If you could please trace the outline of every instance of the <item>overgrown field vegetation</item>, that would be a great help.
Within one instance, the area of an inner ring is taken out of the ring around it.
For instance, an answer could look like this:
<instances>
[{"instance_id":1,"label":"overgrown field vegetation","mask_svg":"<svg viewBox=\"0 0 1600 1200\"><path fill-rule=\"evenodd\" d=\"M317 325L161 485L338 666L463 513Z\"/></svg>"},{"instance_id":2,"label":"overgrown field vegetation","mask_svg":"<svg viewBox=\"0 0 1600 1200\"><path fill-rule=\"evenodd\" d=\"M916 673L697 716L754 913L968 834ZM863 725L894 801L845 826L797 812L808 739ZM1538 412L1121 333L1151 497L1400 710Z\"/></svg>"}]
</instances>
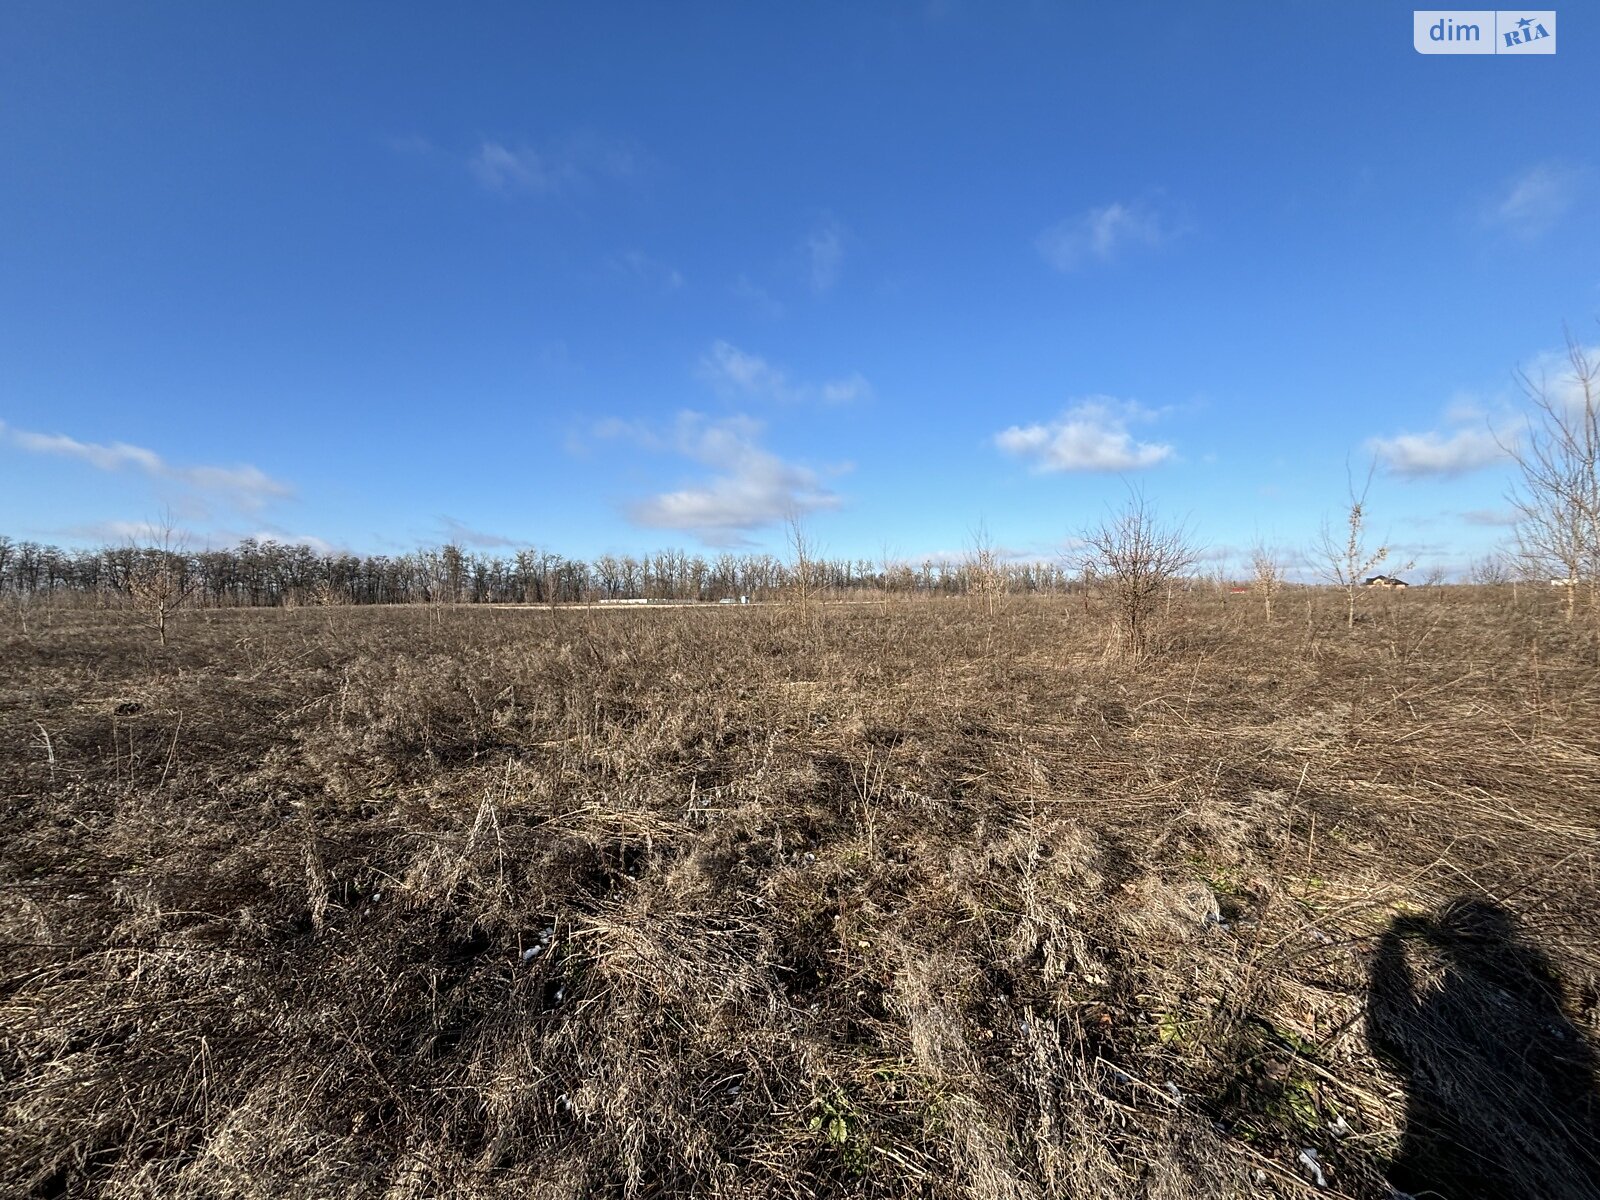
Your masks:
<instances>
[{"instance_id":1,"label":"overgrown field vegetation","mask_svg":"<svg viewBox=\"0 0 1600 1200\"><path fill-rule=\"evenodd\" d=\"M1008 1197L1391 1195L1386 1181L1451 1197L1597 1195L1593 1044L1600 1029L1600 673L1590 624L1566 621L1551 594L1465 587L1360 599L1352 629L1342 593L1289 588L1265 624L1260 604L1181 592L1142 661L1112 652L1109 597L1000 597L642 611L421 606L181 611L163 649L136 613L70 607L0 615L0 937L0 1193L22 1196Z\"/></svg>"}]
</instances>

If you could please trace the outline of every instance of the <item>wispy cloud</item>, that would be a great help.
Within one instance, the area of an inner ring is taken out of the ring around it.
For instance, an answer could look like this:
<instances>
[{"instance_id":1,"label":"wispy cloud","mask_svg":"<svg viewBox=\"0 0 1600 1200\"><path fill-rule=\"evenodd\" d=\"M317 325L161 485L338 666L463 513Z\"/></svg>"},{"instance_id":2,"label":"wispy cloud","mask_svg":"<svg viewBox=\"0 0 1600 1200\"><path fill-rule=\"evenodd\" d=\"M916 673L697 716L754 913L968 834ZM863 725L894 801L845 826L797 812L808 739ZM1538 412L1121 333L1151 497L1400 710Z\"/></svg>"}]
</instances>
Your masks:
<instances>
[{"instance_id":1,"label":"wispy cloud","mask_svg":"<svg viewBox=\"0 0 1600 1200\"><path fill-rule=\"evenodd\" d=\"M1549 231L1575 207L1588 183L1587 172L1580 168L1557 163L1547 163L1534 166L1509 182L1486 206L1483 217L1486 223L1503 229L1521 238L1534 239Z\"/></svg>"},{"instance_id":2,"label":"wispy cloud","mask_svg":"<svg viewBox=\"0 0 1600 1200\"><path fill-rule=\"evenodd\" d=\"M1507 527L1516 525L1518 520L1516 513L1508 509L1504 510L1479 509L1464 511L1460 515L1463 520L1470 525L1492 527Z\"/></svg>"},{"instance_id":3,"label":"wispy cloud","mask_svg":"<svg viewBox=\"0 0 1600 1200\"><path fill-rule=\"evenodd\" d=\"M594 436L601 439L629 441L647 450L658 451L668 448L668 440L646 421L609 417L596 422L591 431Z\"/></svg>"},{"instance_id":4,"label":"wispy cloud","mask_svg":"<svg viewBox=\"0 0 1600 1200\"><path fill-rule=\"evenodd\" d=\"M1463 428L1449 434L1432 431L1400 434L1393 437L1369 439L1369 448L1390 473L1408 479L1457 476L1489 466L1505 457L1507 453L1493 433L1485 429Z\"/></svg>"},{"instance_id":5,"label":"wispy cloud","mask_svg":"<svg viewBox=\"0 0 1600 1200\"><path fill-rule=\"evenodd\" d=\"M103 545L128 544L181 546L192 551L236 546L246 539L283 545L305 545L317 553L327 555L340 552L341 546L315 535L289 532L276 526L200 529L164 521L111 519L64 527L54 531L56 535L82 542Z\"/></svg>"},{"instance_id":6,"label":"wispy cloud","mask_svg":"<svg viewBox=\"0 0 1600 1200\"><path fill-rule=\"evenodd\" d=\"M1157 466L1172 459L1176 452L1170 444L1140 441L1128 429L1129 423L1152 421L1157 414L1134 402L1096 395L1077 402L1055 421L1021 426L1016 424L994 435L993 442L1000 450L1029 462L1035 471L1048 473L1065 471L1102 472L1130 471Z\"/></svg>"},{"instance_id":7,"label":"wispy cloud","mask_svg":"<svg viewBox=\"0 0 1600 1200\"><path fill-rule=\"evenodd\" d=\"M830 290L837 284L842 270L844 253L843 230L839 223L831 217L825 217L808 235L805 244L811 286L814 292L821 294Z\"/></svg>"},{"instance_id":8,"label":"wispy cloud","mask_svg":"<svg viewBox=\"0 0 1600 1200\"><path fill-rule=\"evenodd\" d=\"M599 180L625 181L634 177L640 172L640 156L632 147L583 135L568 139L559 145L543 149L524 144L511 145L495 140L483 140L466 164L476 180L486 189L497 193L545 196L582 190Z\"/></svg>"},{"instance_id":9,"label":"wispy cloud","mask_svg":"<svg viewBox=\"0 0 1600 1200\"><path fill-rule=\"evenodd\" d=\"M613 420L600 423L594 431L598 437L626 437L649 449L674 453L709 469L709 475L681 489L659 493L627 505L627 514L635 524L648 528L689 532L709 545L728 546L748 543L750 532L775 524L791 513L802 514L839 507L839 497L823 485L816 471L773 454L758 443L764 427L758 422L741 414L714 421L699 413L683 412L670 432L661 435L643 424Z\"/></svg>"},{"instance_id":10,"label":"wispy cloud","mask_svg":"<svg viewBox=\"0 0 1600 1200\"><path fill-rule=\"evenodd\" d=\"M472 528L452 516L441 514L438 519L448 541L458 544L484 548L507 548L521 544L514 539L497 534Z\"/></svg>"},{"instance_id":11,"label":"wispy cloud","mask_svg":"<svg viewBox=\"0 0 1600 1200\"><path fill-rule=\"evenodd\" d=\"M730 287L731 294L760 315L771 318L782 317L786 310L785 305L764 288L750 280L747 276L741 274Z\"/></svg>"},{"instance_id":12,"label":"wispy cloud","mask_svg":"<svg viewBox=\"0 0 1600 1200\"><path fill-rule=\"evenodd\" d=\"M209 465L182 466L168 463L156 452L144 447L121 442L107 444L84 442L63 434L45 434L12 428L0 421L0 437L26 452L76 459L107 472L132 470L153 478L175 482L246 510L255 510L272 500L292 496L293 489L249 464L224 467Z\"/></svg>"},{"instance_id":13,"label":"wispy cloud","mask_svg":"<svg viewBox=\"0 0 1600 1200\"><path fill-rule=\"evenodd\" d=\"M998 561L1016 565L1047 564L1059 563L1062 551L1059 544L1044 546L1036 544L1029 547L1020 547L995 543L988 548ZM971 559L975 548L970 544L956 548L941 546L918 553L893 555L890 561L897 566L908 566L914 569L924 563L957 564Z\"/></svg>"},{"instance_id":14,"label":"wispy cloud","mask_svg":"<svg viewBox=\"0 0 1600 1200\"><path fill-rule=\"evenodd\" d=\"M487 189L500 192L521 191L543 194L555 193L580 181L582 176L572 165L559 162L529 147L511 148L497 142L484 142L468 163L475 179Z\"/></svg>"},{"instance_id":15,"label":"wispy cloud","mask_svg":"<svg viewBox=\"0 0 1600 1200\"><path fill-rule=\"evenodd\" d=\"M870 397L872 393L871 385L858 371L848 376L838 379L826 381L819 386L817 393L822 402L829 404L843 404Z\"/></svg>"},{"instance_id":16,"label":"wispy cloud","mask_svg":"<svg viewBox=\"0 0 1600 1200\"><path fill-rule=\"evenodd\" d=\"M819 403L842 404L869 398L872 394L871 384L858 372L813 384L792 381L785 370L773 365L759 355L744 351L723 340L717 340L701 358L698 369L699 376L725 395L754 398L781 404Z\"/></svg>"},{"instance_id":17,"label":"wispy cloud","mask_svg":"<svg viewBox=\"0 0 1600 1200\"><path fill-rule=\"evenodd\" d=\"M633 250L612 254L606 261L607 267L613 275L630 280L642 288L667 293L678 291L685 286L685 278L676 268L665 262L639 251Z\"/></svg>"},{"instance_id":18,"label":"wispy cloud","mask_svg":"<svg viewBox=\"0 0 1600 1200\"><path fill-rule=\"evenodd\" d=\"M1180 232L1176 221L1145 200L1117 201L1071 216L1043 231L1035 240L1037 250L1051 266L1060 271L1070 272L1091 264L1111 262L1130 248L1155 248L1169 241Z\"/></svg>"},{"instance_id":19,"label":"wispy cloud","mask_svg":"<svg viewBox=\"0 0 1600 1200\"><path fill-rule=\"evenodd\" d=\"M68 526L55 531L59 535L79 541L105 545L135 544L147 545L165 542L184 545L194 544L199 539L193 531L150 520L134 520L112 519Z\"/></svg>"}]
</instances>

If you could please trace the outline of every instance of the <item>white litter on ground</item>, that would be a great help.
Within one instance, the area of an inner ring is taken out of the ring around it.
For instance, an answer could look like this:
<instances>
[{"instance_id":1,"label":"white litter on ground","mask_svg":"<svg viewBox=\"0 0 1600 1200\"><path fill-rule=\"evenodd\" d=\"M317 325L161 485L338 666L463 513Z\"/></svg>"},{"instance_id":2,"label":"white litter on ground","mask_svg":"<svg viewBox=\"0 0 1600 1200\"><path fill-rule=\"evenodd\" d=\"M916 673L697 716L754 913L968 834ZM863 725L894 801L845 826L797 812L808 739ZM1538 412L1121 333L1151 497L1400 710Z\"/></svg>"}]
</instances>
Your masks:
<instances>
[{"instance_id":1,"label":"white litter on ground","mask_svg":"<svg viewBox=\"0 0 1600 1200\"><path fill-rule=\"evenodd\" d=\"M1313 1181L1317 1187L1324 1188L1328 1185L1321 1166L1317 1150L1310 1148L1304 1148L1299 1153L1297 1162L1308 1169L1313 1174Z\"/></svg>"}]
</instances>

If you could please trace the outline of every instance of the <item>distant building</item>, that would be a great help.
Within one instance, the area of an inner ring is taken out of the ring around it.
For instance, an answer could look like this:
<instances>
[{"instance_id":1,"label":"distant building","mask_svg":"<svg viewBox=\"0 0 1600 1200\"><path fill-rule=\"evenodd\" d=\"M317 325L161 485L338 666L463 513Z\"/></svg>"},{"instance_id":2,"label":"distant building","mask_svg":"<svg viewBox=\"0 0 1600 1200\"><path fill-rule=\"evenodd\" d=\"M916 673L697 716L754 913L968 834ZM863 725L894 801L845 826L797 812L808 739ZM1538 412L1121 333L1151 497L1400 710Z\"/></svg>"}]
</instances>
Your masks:
<instances>
[{"instance_id":1,"label":"distant building","mask_svg":"<svg viewBox=\"0 0 1600 1200\"><path fill-rule=\"evenodd\" d=\"M1395 577L1380 575L1368 578L1364 582L1365 587L1376 587L1394 589L1406 589L1409 585L1404 581Z\"/></svg>"}]
</instances>

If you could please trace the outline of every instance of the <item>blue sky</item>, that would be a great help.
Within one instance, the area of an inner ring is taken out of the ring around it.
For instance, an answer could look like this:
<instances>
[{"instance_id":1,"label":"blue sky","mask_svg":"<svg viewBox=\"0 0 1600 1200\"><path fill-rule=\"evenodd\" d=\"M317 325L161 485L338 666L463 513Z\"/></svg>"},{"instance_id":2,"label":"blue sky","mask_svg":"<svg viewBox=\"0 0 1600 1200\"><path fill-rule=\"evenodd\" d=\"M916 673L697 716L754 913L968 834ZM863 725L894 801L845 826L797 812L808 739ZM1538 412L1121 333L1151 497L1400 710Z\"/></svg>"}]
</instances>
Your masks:
<instances>
[{"instance_id":1,"label":"blue sky","mask_svg":"<svg viewBox=\"0 0 1600 1200\"><path fill-rule=\"evenodd\" d=\"M164 511L200 540L267 534L378 552L454 537L480 550L528 543L582 556L666 546L780 548L779 516L798 508L830 553L871 557L959 551L980 521L1005 548L1047 557L1134 485L1217 547L1305 547L1374 453L1373 526L1421 564L1459 564L1504 538L1506 472L1490 429L1514 430L1516 368L1540 368L1570 327L1600 342L1600 10L1561 8L1558 54L1538 57L1416 55L1409 6L1338 3L1211 5L878 4L72 5L11 1L0 22L0 532L58 542L118 540Z\"/></svg>"}]
</instances>

